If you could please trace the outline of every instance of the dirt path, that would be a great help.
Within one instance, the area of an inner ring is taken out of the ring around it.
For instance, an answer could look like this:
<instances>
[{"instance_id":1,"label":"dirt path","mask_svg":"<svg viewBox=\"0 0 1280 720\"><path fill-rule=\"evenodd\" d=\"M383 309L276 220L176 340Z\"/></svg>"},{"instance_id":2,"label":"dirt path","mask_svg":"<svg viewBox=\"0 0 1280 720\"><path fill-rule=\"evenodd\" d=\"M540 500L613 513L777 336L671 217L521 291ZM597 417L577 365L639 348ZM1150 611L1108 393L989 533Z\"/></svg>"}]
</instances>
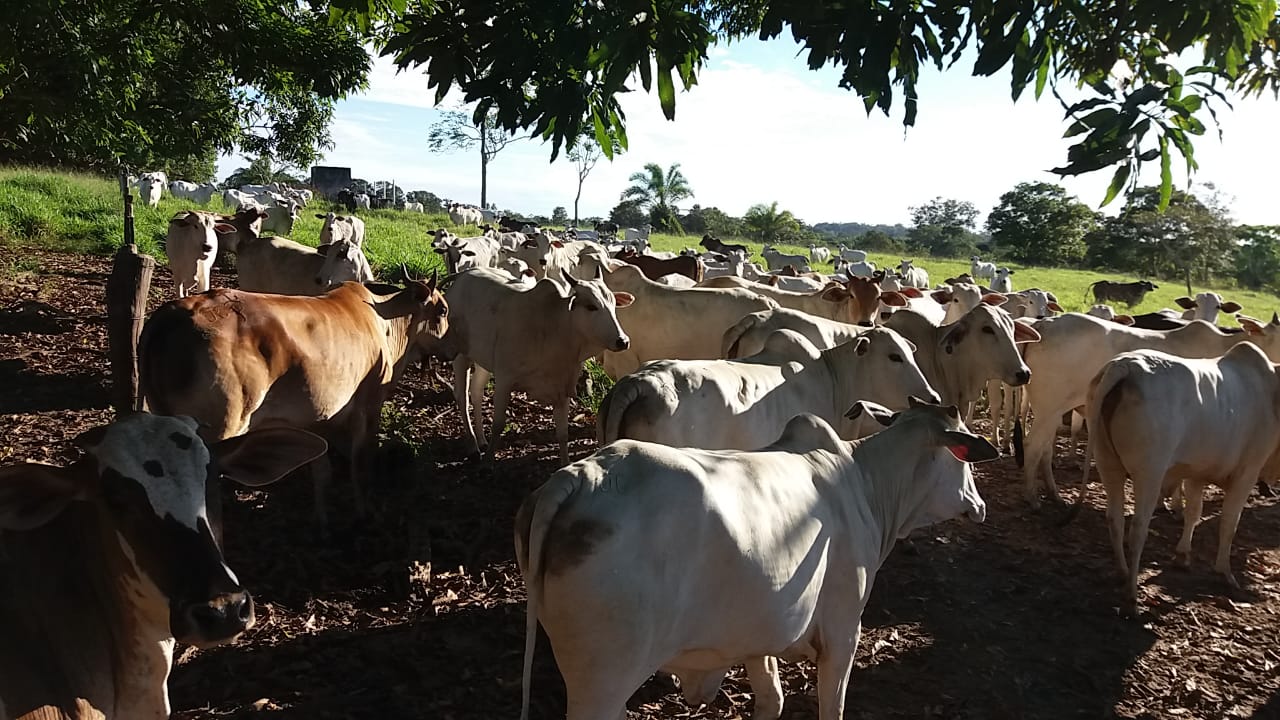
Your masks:
<instances>
[{"instance_id":1,"label":"dirt path","mask_svg":"<svg viewBox=\"0 0 1280 720\"><path fill-rule=\"evenodd\" d=\"M549 412L516 402L513 439L492 472L463 460L450 395L426 373L414 371L386 414L387 428L368 519L337 517L331 538L321 542L313 532L311 490L305 477L292 477L266 490L226 490L227 559L258 600L260 623L239 645L208 651L181 648L171 682L175 718L250 717L260 711L291 718L416 718L450 720L518 717L524 593L512 557L512 517L522 498L556 468ZM1154 522L1143 581L1148 614L1137 622L1116 616L1119 584L1113 577L1099 487L1091 489L1082 517L1063 529L1052 512L1032 513L1021 502L1020 475L1010 459L979 467L979 485L989 505L988 521L980 526L956 522L935 529L896 549L879 577L868 611L845 714L852 718L1280 718L1280 502L1253 498L1245 512L1233 555L1234 568L1254 594L1248 601L1232 601L1211 571L1219 496L1207 500L1190 572L1173 569L1170 558L1181 526L1163 512ZM41 271L0 278L0 458L65 462L76 455L67 440L109 418L103 297L107 260L35 252ZM632 698L632 718L747 718L751 698L742 673L735 672L712 707L691 711L664 681L652 680ZM563 717L563 686L544 638L535 665L533 718ZM816 718L813 667L785 663L786 718ZM591 452L590 417L574 424L573 456ZM167 273L158 272L152 299L159 303L171 293ZM1057 467L1060 483L1074 489L1079 472L1066 462ZM339 478L333 507L342 507L351 489Z\"/></svg>"}]
</instances>

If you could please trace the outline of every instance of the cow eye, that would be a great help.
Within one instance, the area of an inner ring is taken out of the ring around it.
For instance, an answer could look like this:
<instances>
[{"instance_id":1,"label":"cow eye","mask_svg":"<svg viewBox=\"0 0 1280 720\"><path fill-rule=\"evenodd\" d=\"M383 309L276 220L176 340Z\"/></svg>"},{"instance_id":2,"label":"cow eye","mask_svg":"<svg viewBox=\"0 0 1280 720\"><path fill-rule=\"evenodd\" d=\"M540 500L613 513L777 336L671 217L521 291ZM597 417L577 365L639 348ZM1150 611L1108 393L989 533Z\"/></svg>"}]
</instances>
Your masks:
<instances>
[{"instance_id":1,"label":"cow eye","mask_svg":"<svg viewBox=\"0 0 1280 720\"><path fill-rule=\"evenodd\" d=\"M447 316L449 311L447 306L445 307L440 308L439 312L439 316L441 317L445 317Z\"/></svg>"},{"instance_id":2,"label":"cow eye","mask_svg":"<svg viewBox=\"0 0 1280 720\"><path fill-rule=\"evenodd\" d=\"M995 332L993 328L989 326L985 326L984 328L983 326L982 332L993 335L995 334Z\"/></svg>"},{"instance_id":3,"label":"cow eye","mask_svg":"<svg viewBox=\"0 0 1280 720\"><path fill-rule=\"evenodd\" d=\"M889 359L891 362L900 363L904 362L903 358L900 354L896 353L889 354Z\"/></svg>"},{"instance_id":4,"label":"cow eye","mask_svg":"<svg viewBox=\"0 0 1280 720\"><path fill-rule=\"evenodd\" d=\"M584 307L589 312L595 312L599 310L598 306L591 304L585 304Z\"/></svg>"}]
</instances>

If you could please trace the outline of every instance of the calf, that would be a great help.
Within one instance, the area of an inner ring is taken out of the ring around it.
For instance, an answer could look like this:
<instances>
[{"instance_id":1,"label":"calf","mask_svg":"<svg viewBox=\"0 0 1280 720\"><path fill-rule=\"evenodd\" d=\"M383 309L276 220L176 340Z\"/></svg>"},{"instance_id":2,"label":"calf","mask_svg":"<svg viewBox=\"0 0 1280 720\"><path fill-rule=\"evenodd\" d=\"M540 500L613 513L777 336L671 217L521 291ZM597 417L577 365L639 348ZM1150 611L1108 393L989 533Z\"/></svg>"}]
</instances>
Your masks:
<instances>
[{"instance_id":1,"label":"calf","mask_svg":"<svg viewBox=\"0 0 1280 720\"><path fill-rule=\"evenodd\" d=\"M615 223L611 221L603 221L595 224L594 229L598 236L602 236L606 238L615 238L619 230L619 226Z\"/></svg>"},{"instance_id":2,"label":"calf","mask_svg":"<svg viewBox=\"0 0 1280 720\"><path fill-rule=\"evenodd\" d=\"M825 350L854 339L868 331L871 327L864 325L856 325L830 320L799 311L780 307L748 314L727 330L722 337L722 358L731 359L751 357L764 350L766 341L779 330L790 330L801 335L818 350Z\"/></svg>"},{"instance_id":3,"label":"calf","mask_svg":"<svg viewBox=\"0 0 1280 720\"><path fill-rule=\"evenodd\" d=\"M540 281L530 290L510 282L503 272L484 268L474 268L457 275L445 296L454 310L448 346L454 355L454 390L465 433L477 455L485 446L478 437L483 433L482 410L484 391L490 375L494 381L494 415L487 456L492 461L505 426L507 405L512 390L523 390L532 398L552 404L562 464L568 462L568 400L574 396L583 361L606 350L625 351L630 340L618 322L614 309L629 306L634 298L626 292L611 292L600 277L586 282L562 271L568 292L551 280ZM468 395L474 412L474 421L468 411Z\"/></svg>"},{"instance_id":4,"label":"calf","mask_svg":"<svg viewBox=\"0 0 1280 720\"><path fill-rule=\"evenodd\" d=\"M1124 353L1111 360L1091 383L1086 401L1090 444L1108 500L1107 518L1117 567L1127 580L1123 609L1130 615L1137 615L1137 580L1149 523L1163 492L1181 482L1186 501L1183 532L1176 549L1175 564L1189 566L1192 535L1201 515L1204 487L1216 483L1226 491L1219 517L1219 540L1215 568L1233 589L1239 586L1230 569L1230 548L1243 507L1259 475L1269 480L1280 472L1280 382L1276 367L1256 345L1240 342L1219 358L1187 359L1152 350ZM1125 480L1132 479L1134 498L1127 562L1124 551Z\"/></svg>"},{"instance_id":5,"label":"calf","mask_svg":"<svg viewBox=\"0 0 1280 720\"><path fill-rule=\"evenodd\" d=\"M319 237L320 244L324 245L343 240L362 248L365 237L365 224L362 219L353 215L344 216L331 212L324 214L316 213L315 218L324 220Z\"/></svg>"},{"instance_id":6,"label":"calf","mask_svg":"<svg viewBox=\"0 0 1280 720\"><path fill-rule=\"evenodd\" d=\"M955 408L915 403L890 426L853 447L836 436L828 424L808 414L795 417L773 444L757 452L709 451L622 440L554 474L523 503L516 517L515 552L528 592L521 720L527 718L537 624L545 628L565 682L569 719L623 718L629 697L659 668L677 674L690 704L710 703L731 666L746 662L756 696L754 719L777 720L784 702L774 657L807 658L817 663L819 715L824 719L840 717L861 628L860 619L878 570L897 540L915 529L963 515L980 523L986 512L967 464L996 458L995 448L966 430Z\"/></svg>"},{"instance_id":7,"label":"calf","mask_svg":"<svg viewBox=\"0 0 1280 720\"><path fill-rule=\"evenodd\" d=\"M1141 303L1147 294L1158 288L1156 284L1145 280L1126 283L1119 283L1100 279L1089 286L1097 303L1105 303L1110 301L1123 302L1130 307Z\"/></svg>"},{"instance_id":8,"label":"calf","mask_svg":"<svg viewBox=\"0 0 1280 720\"><path fill-rule=\"evenodd\" d=\"M428 282L408 281L404 289L375 287L350 282L318 298L263 295L223 289L165 304L154 312L142 331L138 349L140 389L149 407L159 412L192 416L203 424L202 435L212 440L230 438L260 427L283 425L311 428L349 460L350 476L362 509L361 483L371 472L382 406L412 360L439 350L438 343L448 328L448 307L433 278ZM323 496L330 473L327 461L314 464L317 520L324 528L327 518Z\"/></svg>"},{"instance_id":9,"label":"calf","mask_svg":"<svg viewBox=\"0 0 1280 720\"><path fill-rule=\"evenodd\" d=\"M750 250L746 245L740 244L730 244L724 243L710 234L705 234L699 244L711 252L715 252L727 255L732 252L739 252L744 259L750 255Z\"/></svg>"},{"instance_id":10,"label":"calf","mask_svg":"<svg viewBox=\"0 0 1280 720\"><path fill-rule=\"evenodd\" d=\"M831 252L829 248L825 247L821 247L815 244L810 244L809 249L811 261L815 264L829 262L831 258Z\"/></svg>"},{"instance_id":11,"label":"calf","mask_svg":"<svg viewBox=\"0 0 1280 720\"><path fill-rule=\"evenodd\" d=\"M0 717L32 719L64 718L118 720L169 717L168 683L175 641L202 648L228 643L255 625L254 602L223 558L219 484L223 476L251 488L268 484L326 452L323 440L304 431L281 427L261 430L232 440L206 444L196 433L196 420L138 413L81 435L77 441L86 454L68 468L32 463L0 467L0 694Z\"/></svg>"},{"instance_id":12,"label":"calf","mask_svg":"<svg viewBox=\"0 0 1280 720\"><path fill-rule=\"evenodd\" d=\"M1117 314L1110 305L1102 304L1095 304L1088 310L1086 314L1104 320L1116 322L1123 325L1134 325L1134 318L1128 314Z\"/></svg>"},{"instance_id":13,"label":"calf","mask_svg":"<svg viewBox=\"0 0 1280 720\"><path fill-rule=\"evenodd\" d=\"M780 330L766 342L765 352L746 360L671 360L652 362L617 382L606 397L598 413L597 437L601 445L625 438L677 446L710 449L759 449L778 436L791 417L809 411L835 427L841 436L849 435L842 416L857 400L871 400L893 408L906 408L909 395L936 400L936 395L912 358L915 347L895 332L878 327L835 347L820 352L801 336L789 330ZM784 352L771 351L776 339L787 345Z\"/></svg>"},{"instance_id":14,"label":"calf","mask_svg":"<svg viewBox=\"0 0 1280 720\"><path fill-rule=\"evenodd\" d=\"M174 216L169 222L166 238L165 249L178 298L186 297L188 293L208 292L210 286L210 275L219 244L218 234L236 233L236 228L222 221L215 214L187 211Z\"/></svg>"},{"instance_id":15,"label":"calf","mask_svg":"<svg viewBox=\"0 0 1280 720\"><path fill-rule=\"evenodd\" d=\"M162 192L164 187L163 174L153 173L143 174L138 182L139 198L147 207L157 207L161 198ZM162 176L157 179L156 175Z\"/></svg>"},{"instance_id":16,"label":"calf","mask_svg":"<svg viewBox=\"0 0 1280 720\"><path fill-rule=\"evenodd\" d=\"M617 257L622 261L638 267L647 278L655 281L667 275L676 274L689 278L695 283L703 281L703 264L697 257L681 256L670 259L662 259L648 255L642 255L631 252L625 251Z\"/></svg>"},{"instance_id":17,"label":"calf","mask_svg":"<svg viewBox=\"0 0 1280 720\"><path fill-rule=\"evenodd\" d=\"M867 253L861 250L851 249L841 244L838 248L840 258L850 263L858 263L865 262L867 258Z\"/></svg>"},{"instance_id":18,"label":"calf","mask_svg":"<svg viewBox=\"0 0 1280 720\"><path fill-rule=\"evenodd\" d=\"M438 230L438 239L441 243L434 251L444 257L448 273L452 275L473 267L497 267L502 258L500 242L494 238L486 235L464 238L455 237L443 230Z\"/></svg>"},{"instance_id":19,"label":"calf","mask_svg":"<svg viewBox=\"0 0 1280 720\"><path fill-rule=\"evenodd\" d=\"M173 181L168 184L172 197L190 200L200 205L207 205L217 191L216 185L209 183L198 184L184 181Z\"/></svg>"}]
</instances>

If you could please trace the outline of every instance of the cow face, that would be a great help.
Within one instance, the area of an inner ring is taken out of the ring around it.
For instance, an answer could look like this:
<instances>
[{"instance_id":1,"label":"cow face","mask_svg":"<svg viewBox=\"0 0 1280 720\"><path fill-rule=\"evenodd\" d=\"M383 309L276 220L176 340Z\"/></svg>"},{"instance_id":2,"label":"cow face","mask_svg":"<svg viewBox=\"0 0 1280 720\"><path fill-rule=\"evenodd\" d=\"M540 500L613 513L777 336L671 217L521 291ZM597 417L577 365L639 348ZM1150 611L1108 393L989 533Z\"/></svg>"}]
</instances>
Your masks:
<instances>
[{"instance_id":1,"label":"cow face","mask_svg":"<svg viewBox=\"0 0 1280 720\"><path fill-rule=\"evenodd\" d=\"M326 452L324 440L304 431L288 428L262 430L208 446L197 436L195 420L141 413L82 435L79 442L86 447L87 457L68 469L32 464L0 468L0 529L35 530L60 514L70 501L92 501L106 542L118 542L119 556L108 553L103 572L109 572L121 605L138 620L148 638L174 637L183 642L203 647L231 641L254 624L253 601L223 559L216 521L211 524L208 500L222 475L249 485L268 484Z\"/></svg>"},{"instance_id":2,"label":"cow face","mask_svg":"<svg viewBox=\"0 0 1280 720\"><path fill-rule=\"evenodd\" d=\"M997 459L999 451L986 440L969 432L963 423L957 407L931 404L912 397L909 410L898 415L887 433L895 431L915 435L912 440L923 443L934 451L924 455L924 463L918 467L911 490L911 500L905 520L899 527L899 537L904 537L914 529L946 521L964 515L978 523L985 519L985 504L976 488L969 464Z\"/></svg>"},{"instance_id":3,"label":"cow face","mask_svg":"<svg viewBox=\"0 0 1280 720\"><path fill-rule=\"evenodd\" d=\"M373 280L371 270L363 251L358 247L346 240L339 240L327 245L322 245L316 250L326 258L314 280L317 286L322 290L329 290L347 281L368 282Z\"/></svg>"},{"instance_id":4,"label":"cow face","mask_svg":"<svg viewBox=\"0 0 1280 720\"><path fill-rule=\"evenodd\" d=\"M562 271L562 278L568 284L570 295L568 305L572 324L578 336L589 339L592 344L610 351L619 352L624 351L629 347L630 339L617 320L616 309L629 306L635 298L627 292L612 292L603 281L603 270L598 267L595 279L588 281L579 280L566 271Z\"/></svg>"},{"instance_id":5,"label":"cow face","mask_svg":"<svg viewBox=\"0 0 1280 720\"><path fill-rule=\"evenodd\" d=\"M434 354L441 351L441 342L448 331L449 325L448 317L449 309L444 295L437 287L437 276L433 273L431 279L424 281L407 280L405 292L410 294L414 302L413 322L413 342L419 351L425 354Z\"/></svg>"},{"instance_id":6,"label":"cow face","mask_svg":"<svg viewBox=\"0 0 1280 720\"><path fill-rule=\"evenodd\" d=\"M981 373L982 380L998 379L1011 386L1025 385L1030 379L1031 371L1023 361L1015 344L1040 341L1040 334L1028 324L1014 322L1008 313L986 304L980 304L955 323L943 335L939 343L944 353L957 356L956 362L970 373Z\"/></svg>"},{"instance_id":7,"label":"cow face","mask_svg":"<svg viewBox=\"0 0 1280 720\"><path fill-rule=\"evenodd\" d=\"M925 398L931 401L939 401L938 395L924 376L915 359L916 347L895 331L885 328L877 328L866 332L852 342L857 356L856 373L859 379L853 384L860 389L860 396L849 400L866 399L883 405L891 409L903 409L907 407L907 399L912 396Z\"/></svg>"}]
</instances>

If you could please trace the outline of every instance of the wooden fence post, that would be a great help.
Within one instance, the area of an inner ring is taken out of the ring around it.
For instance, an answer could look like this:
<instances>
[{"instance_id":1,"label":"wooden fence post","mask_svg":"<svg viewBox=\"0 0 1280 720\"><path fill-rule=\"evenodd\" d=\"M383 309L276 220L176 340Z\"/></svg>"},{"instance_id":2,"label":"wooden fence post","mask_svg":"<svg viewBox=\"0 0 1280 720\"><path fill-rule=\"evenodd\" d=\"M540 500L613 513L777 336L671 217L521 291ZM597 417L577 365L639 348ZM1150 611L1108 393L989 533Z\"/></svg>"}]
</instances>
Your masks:
<instances>
[{"instance_id":1,"label":"wooden fence post","mask_svg":"<svg viewBox=\"0 0 1280 720\"><path fill-rule=\"evenodd\" d=\"M129 191L126 173L122 169L119 182L124 204L124 242L114 257L113 267L106 286L106 299L108 322L109 354L113 387L113 404L118 418L142 410L137 367L137 343L145 316L149 290L155 265L155 259L138 251L135 239L133 198Z\"/></svg>"}]
</instances>

